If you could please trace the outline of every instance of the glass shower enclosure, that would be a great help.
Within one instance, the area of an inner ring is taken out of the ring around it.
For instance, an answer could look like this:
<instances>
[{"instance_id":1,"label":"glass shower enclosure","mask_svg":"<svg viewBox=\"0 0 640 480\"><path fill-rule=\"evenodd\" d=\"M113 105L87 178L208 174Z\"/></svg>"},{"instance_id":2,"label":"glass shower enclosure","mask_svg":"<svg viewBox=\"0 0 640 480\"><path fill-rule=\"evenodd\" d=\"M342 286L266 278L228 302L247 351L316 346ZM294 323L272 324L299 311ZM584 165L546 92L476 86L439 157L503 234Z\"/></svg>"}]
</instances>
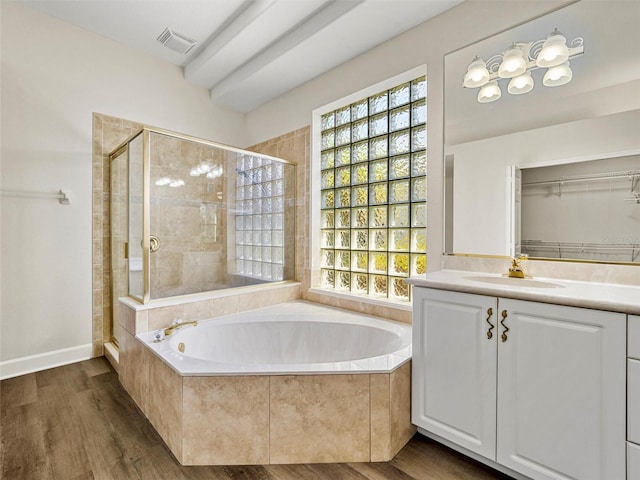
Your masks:
<instances>
[{"instance_id":1,"label":"glass shower enclosure","mask_svg":"<svg viewBox=\"0 0 640 480\"><path fill-rule=\"evenodd\" d=\"M144 304L162 298L295 279L295 166L281 159L231 147L177 133L146 127L128 139L110 154L111 166L110 214L112 299L112 325L117 325L118 297L129 296ZM112 337L117 341L117 334L112 327Z\"/></svg>"}]
</instances>

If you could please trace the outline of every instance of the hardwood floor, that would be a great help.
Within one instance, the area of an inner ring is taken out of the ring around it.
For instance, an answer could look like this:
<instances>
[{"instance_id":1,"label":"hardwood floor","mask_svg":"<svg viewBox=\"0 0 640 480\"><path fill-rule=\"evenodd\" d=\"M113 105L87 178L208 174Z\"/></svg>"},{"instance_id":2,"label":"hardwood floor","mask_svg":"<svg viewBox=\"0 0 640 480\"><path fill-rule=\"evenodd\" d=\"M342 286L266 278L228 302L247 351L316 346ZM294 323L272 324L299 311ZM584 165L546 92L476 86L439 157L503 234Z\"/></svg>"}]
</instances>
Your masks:
<instances>
[{"instance_id":1,"label":"hardwood floor","mask_svg":"<svg viewBox=\"0 0 640 480\"><path fill-rule=\"evenodd\" d=\"M1 468L0 478L4 480L157 480L395 480L485 480L510 478L469 459L420 435L416 435L392 461L383 463L316 464L292 465L185 467L180 465L119 383L116 375L104 357L2 381L0 385Z\"/></svg>"}]
</instances>

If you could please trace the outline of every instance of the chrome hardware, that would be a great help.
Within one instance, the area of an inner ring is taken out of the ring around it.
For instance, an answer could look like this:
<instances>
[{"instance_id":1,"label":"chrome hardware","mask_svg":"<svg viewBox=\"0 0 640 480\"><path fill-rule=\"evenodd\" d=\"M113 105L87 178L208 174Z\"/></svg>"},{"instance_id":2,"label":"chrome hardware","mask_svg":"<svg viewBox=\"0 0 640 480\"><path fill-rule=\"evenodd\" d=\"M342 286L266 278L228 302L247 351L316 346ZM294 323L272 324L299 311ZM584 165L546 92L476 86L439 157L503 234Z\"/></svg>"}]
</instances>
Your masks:
<instances>
[{"instance_id":1,"label":"chrome hardware","mask_svg":"<svg viewBox=\"0 0 640 480\"><path fill-rule=\"evenodd\" d=\"M487 332L487 339L491 339L493 335L492 330L495 328L493 324L489 321L493 314L493 312L492 308L488 308L487 311L487 315L486 321L489 325L490 327Z\"/></svg>"},{"instance_id":2,"label":"chrome hardware","mask_svg":"<svg viewBox=\"0 0 640 480\"><path fill-rule=\"evenodd\" d=\"M161 330L157 330L154 335L154 339L153 342L155 343L159 343L163 341L165 336L163 331Z\"/></svg>"},{"instance_id":3,"label":"chrome hardware","mask_svg":"<svg viewBox=\"0 0 640 480\"><path fill-rule=\"evenodd\" d=\"M501 314L502 318L503 319L499 322L503 326L504 330L501 336L502 342L506 342L508 337L507 338L507 333L509 329L504 323L508 315L507 311L503 310Z\"/></svg>"}]
</instances>

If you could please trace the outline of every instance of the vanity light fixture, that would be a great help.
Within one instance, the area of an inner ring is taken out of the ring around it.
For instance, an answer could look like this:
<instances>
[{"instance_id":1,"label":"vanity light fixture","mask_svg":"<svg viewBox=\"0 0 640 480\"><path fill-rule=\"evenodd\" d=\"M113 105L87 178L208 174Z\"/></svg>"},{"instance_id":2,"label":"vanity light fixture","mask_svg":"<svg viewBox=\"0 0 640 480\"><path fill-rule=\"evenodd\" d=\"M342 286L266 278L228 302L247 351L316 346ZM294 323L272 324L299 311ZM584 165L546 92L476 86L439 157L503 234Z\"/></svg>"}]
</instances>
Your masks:
<instances>
[{"instance_id":1,"label":"vanity light fixture","mask_svg":"<svg viewBox=\"0 0 640 480\"><path fill-rule=\"evenodd\" d=\"M212 179L217 178L222 176L223 172L223 167L219 165L215 164L211 169L206 175L206 178Z\"/></svg>"},{"instance_id":2,"label":"vanity light fixture","mask_svg":"<svg viewBox=\"0 0 640 480\"><path fill-rule=\"evenodd\" d=\"M525 58L524 44L519 44L515 43L503 53L501 61L498 68L498 76L501 78L514 78L524 73L527 69L527 62Z\"/></svg>"},{"instance_id":3,"label":"vanity light fixture","mask_svg":"<svg viewBox=\"0 0 640 480\"><path fill-rule=\"evenodd\" d=\"M541 68L547 69L543 77L543 85L549 87L561 86L570 82L573 76L568 59L584 54L583 38L577 37L568 45L565 37L556 28L547 38L533 42L518 42L514 43L502 53L493 56L486 62L477 56L470 63L464 76L463 83L463 88L479 88L477 99L479 103L488 103L498 100L501 96L501 90L498 81L502 79L510 79L506 91L513 95L526 94L534 88L534 82L531 72Z\"/></svg>"},{"instance_id":4,"label":"vanity light fixture","mask_svg":"<svg viewBox=\"0 0 640 480\"><path fill-rule=\"evenodd\" d=\"M546 86L560 86L570 82L572 78L573 74L568 62L549 68L545 74L543 78L543 84Z\"/></svg>"},{"instance_id":5,"label":"vanity light fixture","mask_svg":"<svg viewBox=\"0 0 640 480\"><path fill-rule=\"evenodd\" d=\"M498 82L494 80L482 86L479 90L477 100L481 103L489 103L499 99L501 96L501 91L498 85Z\"/></svg>"},{"instance_id":6,"label":"vanity light fixture","mask_svg":"<svg viewBox=\"0 0 640 480\"><path fill-rule=\"evenodd\" d=\"M156 180L155 185L158 186L168 186L174 188L182 186L186 185L185 184L184 180L180 179L172 179L168 177L163 177Z\"/></svg>"},{"instance_id":7,"label":"vanity light fixture","mask_svg":"<svg viewBox=\"0 0 640 480\"><path fill-rule=\"evenodd\" d=\"M207 174L211 169L212 168L210 164L203 162L198 165L198 166L191 169L190 172L190 176L199 176L205 174Z\"/></svg>"},{"instance_id":8,"label":"vanity light fixture","mask_svg":"<svg viewBox=\"0 0 640 480\"><path fill-rule=\"evenodd\" d=\"M201 162L198 166L191 169L190 172L190 176L195 176L206 175L207 178L211 179L220 177L223 173L223 167L217 164L212 165L205 162Z\"/></svg>"},{"instance_id":9,"label":"vanity light fixture","mask_svg":"<svg viewBox=\"0 0 640 480\"><path fill-rule=\"evenodd\" d=\"M509 94L517 95L527 93L533 89L534 83L530 70L525 72L511 79L508 85L507 90Z\"/></svg>"}]
</instances>

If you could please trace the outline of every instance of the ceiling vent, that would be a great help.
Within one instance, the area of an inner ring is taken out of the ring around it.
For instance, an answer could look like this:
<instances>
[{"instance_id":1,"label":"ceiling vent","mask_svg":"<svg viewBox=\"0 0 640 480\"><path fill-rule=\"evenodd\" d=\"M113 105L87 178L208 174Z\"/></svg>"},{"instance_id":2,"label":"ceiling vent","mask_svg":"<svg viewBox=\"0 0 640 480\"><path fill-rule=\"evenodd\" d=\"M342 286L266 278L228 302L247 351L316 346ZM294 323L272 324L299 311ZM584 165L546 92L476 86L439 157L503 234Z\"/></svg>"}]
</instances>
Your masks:
<instances>
[{"instance_id":1,"label":"ceiling vent","mask_svg":"<svg viewBox=\"0 0 640 480\"><path fill-rule=\"evenodd\" d=\"M168 28L166 28L157 39L161 43L168 48L181 54L186 54L195 46L197 42Z\"/></svg>"}]
</instances>

